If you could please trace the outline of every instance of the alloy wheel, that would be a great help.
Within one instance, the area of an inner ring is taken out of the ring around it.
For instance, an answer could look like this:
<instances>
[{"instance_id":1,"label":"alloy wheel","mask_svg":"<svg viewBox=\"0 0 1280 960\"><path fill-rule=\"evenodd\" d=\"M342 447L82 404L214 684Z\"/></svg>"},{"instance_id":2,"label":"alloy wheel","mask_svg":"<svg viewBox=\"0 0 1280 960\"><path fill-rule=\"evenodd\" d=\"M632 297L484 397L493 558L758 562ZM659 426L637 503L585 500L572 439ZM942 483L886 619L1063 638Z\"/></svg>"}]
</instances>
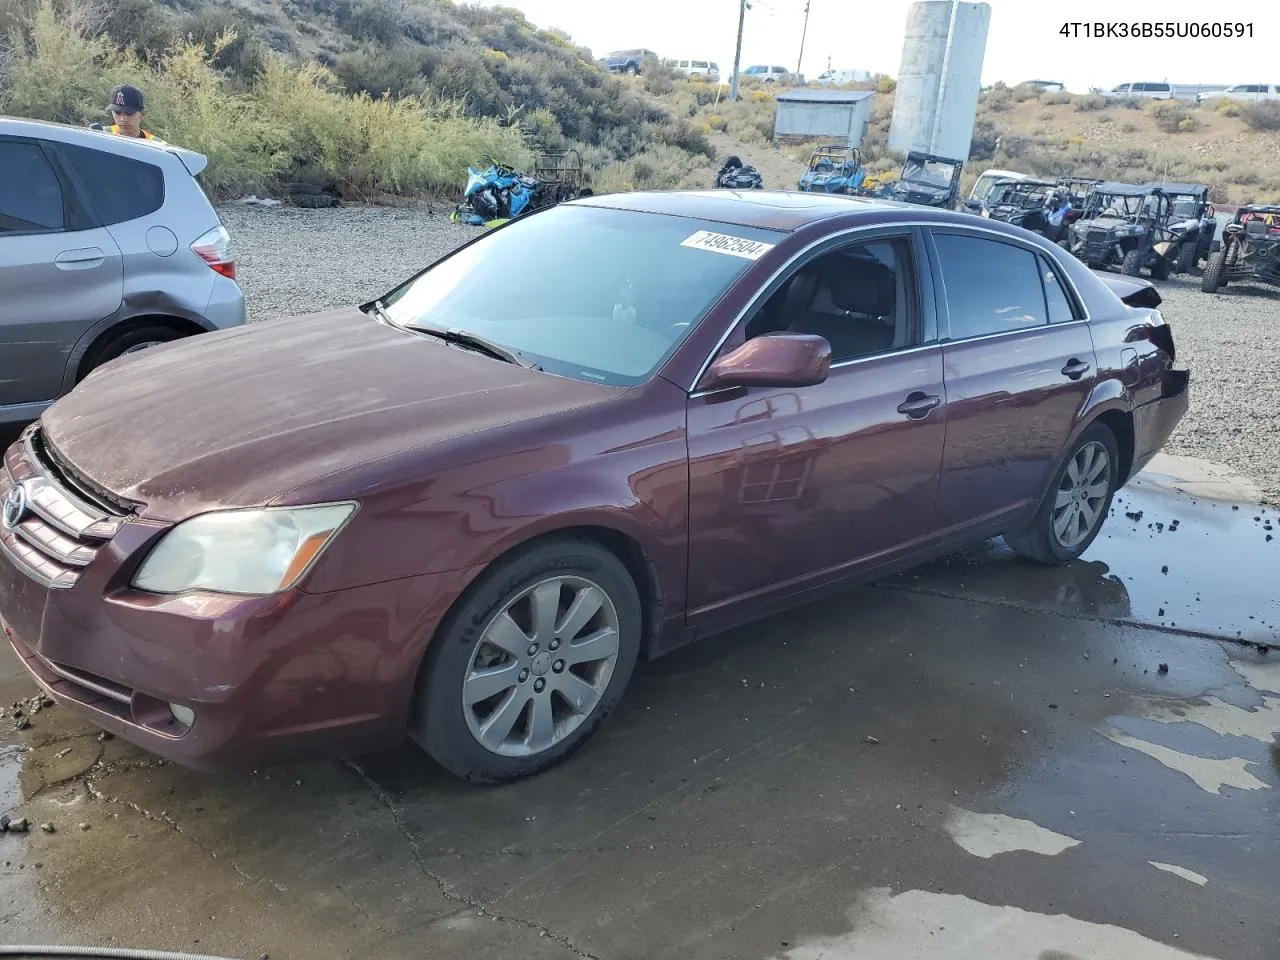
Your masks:
<instances>
[{"instance_id":1,"label":"alloy wheel","mask_svg":"<svg viewBox=\"0 0 1280 960\"><path fill-rule=\"evenodd\" d=\"M619 652L619 619L615 605L604 588L581 576L555 576L532 585L508 602L486 627L474 649L463 682L462 703L468 729L477 742L493 754L522 758L547 751L570 735L597 709L613 674Z\"/></svg>"},{"instance_id":2,"label":"alloy wheel","mask_svg":"<svg viewBox=\"0 0 1280 960\"><path fill-rule=\"evenodd\" d=\"M1071 459L1056 491L1052 525L1054 537L1062 548L1072 550L1087 539L1101 522L1111 483L1111 461L1106 447L1101 443L1093 441L1082 446Z\"/></svg>"}]
</instances>

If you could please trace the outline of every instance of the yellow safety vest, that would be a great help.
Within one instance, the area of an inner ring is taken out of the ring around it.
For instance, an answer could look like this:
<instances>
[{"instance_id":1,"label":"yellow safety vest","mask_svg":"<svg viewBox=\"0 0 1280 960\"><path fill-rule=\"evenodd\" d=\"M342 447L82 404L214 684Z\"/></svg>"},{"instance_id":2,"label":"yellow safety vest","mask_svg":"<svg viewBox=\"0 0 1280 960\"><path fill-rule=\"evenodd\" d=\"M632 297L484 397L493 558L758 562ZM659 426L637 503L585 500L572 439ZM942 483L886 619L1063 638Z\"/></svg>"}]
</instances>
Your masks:
<instances>
[{"instance_id":1,"label":"yellow safety vest","mask_svg":"<svg viewBox=\"0 0 1280 960\"><path fill-rule=\"evenodd\" d=\"M118 125L114 125L114 124L107 128L110 133L123 136L121 129ZM152 140L158 139L153 134L146 130L142 130L140 138Z\"/></svg>"}]
</instances>

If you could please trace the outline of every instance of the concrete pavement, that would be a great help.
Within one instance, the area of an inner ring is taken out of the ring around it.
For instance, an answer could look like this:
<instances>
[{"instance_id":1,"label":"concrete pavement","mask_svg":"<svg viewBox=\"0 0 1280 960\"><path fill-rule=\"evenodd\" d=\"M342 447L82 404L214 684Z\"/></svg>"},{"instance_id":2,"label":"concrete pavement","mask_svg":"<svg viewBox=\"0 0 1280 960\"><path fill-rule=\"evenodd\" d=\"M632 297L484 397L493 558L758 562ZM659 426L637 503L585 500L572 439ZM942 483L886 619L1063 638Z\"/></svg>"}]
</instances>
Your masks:
<instances>
[{"instance_id":1,"label":"concrete pavement","mask_svg":"<svg viewBox=\"0 0 1280 960\"><path fill-rule=\"evenodd\" d=\"M29 816L32 833L0 836L0 941L127 945L245 957L571 958L815 958L1274 960L1280 940L1280 773L1272 735L1280 722L1280 618L1280 536L1265 540L1276 511L1213 498L1249 492L1211 466L1164 459L1119 495L1106 529L1083 560L1065 569L1040 569L1015 560L999 542L702 643L640 668L622 709L570 763L529 782L479 790L449 779L408 745L380 756L235 776L194 774L107 740L60 707L43 710L0 744L0 807ZM35 692L8 657L0 690L4 704Z\"/></svg>"}]
</instances>

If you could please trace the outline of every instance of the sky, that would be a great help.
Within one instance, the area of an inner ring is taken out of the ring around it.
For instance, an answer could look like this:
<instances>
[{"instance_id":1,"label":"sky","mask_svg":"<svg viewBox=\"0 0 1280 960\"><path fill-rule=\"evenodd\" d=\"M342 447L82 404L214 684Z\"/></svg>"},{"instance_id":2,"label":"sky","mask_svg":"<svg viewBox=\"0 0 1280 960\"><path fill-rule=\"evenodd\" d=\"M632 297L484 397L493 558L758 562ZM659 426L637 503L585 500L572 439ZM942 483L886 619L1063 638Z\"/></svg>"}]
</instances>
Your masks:
<instances>
[{"instance_id":1,"label":"sky","mask_svg":"<svg viewBox=\"0 0 1280 960\"><path fill-rule=\"evenodd\" d=\"M1136 80L1192 84L1280 83L1280 64L1272 66L1280 36L1280 4L1270 0L1237 0L1216 3L1194 0L988 0L991 16L983 71L983 84L1041 79L1062 82L1074 93ZM765 62L796 69L806 4L810 7L801 71L811 79L830 66L896 75L899 71L904 27L912 0L751 0L744 28L742 67ZM731 74L738 19L738 0L481 0L482 4L515 7L538 27L559 27L599 57L614 49L646 47L665 57L716 60L726 82ZM1224 22L1253 24L1253 39L1100 39L1060 35L1064 22L1205 23L1215 12Z\"/></svg>"}]
</instances>

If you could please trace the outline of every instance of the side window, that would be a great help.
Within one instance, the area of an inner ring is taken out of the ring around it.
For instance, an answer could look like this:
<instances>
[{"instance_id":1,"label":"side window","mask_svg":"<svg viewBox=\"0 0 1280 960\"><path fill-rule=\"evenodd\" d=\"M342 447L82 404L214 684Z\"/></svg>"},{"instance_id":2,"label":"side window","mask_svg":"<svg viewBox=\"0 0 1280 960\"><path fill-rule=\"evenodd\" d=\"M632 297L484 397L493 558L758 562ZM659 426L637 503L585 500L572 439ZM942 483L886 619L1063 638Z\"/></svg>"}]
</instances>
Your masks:
<instances>
[{"instance_id":1,"label":"side window","mask_svg":"<svg viewBox=\"0 0 1280 960\"><path fill-rule=\"evenodd\" d=\"M950 322L950 339L955 340L1045 326L1049 320L1036 255L1028 250L1003 242L961 235L934 233L934 242L939 258Z\"/></svg>"},{"instance_id":2,"label":"side window","mask_svg":"<svg viewBox=\"0 0 1280 960\"><path fill-rule=\"evenodd\" d=\"M71 164L86 190L89 202L104 225L120 223L153 213L163 205L165 193L163 171L156 165L89 148L63 144L60 148Z\"/></svg>"},{"instance_id":3,"label":"side window","mask_svg":"<svg viewBox=\"0 0 1280 960\"><path fill-rule=\"evenodd\" d=\"M746 325L745 338L774 333L802 333L822 336L831 344L833 364L916 345L919 341L919 315L909 239L893 237L840 246L801 265L768 299Z\"/></svg>"},{"instance_id":4,"label":"side window","mask_svg":"<svg viewBox=\"0 0 1280 960\"><path fill-rule=\"evenodd\" d=\"M1069 322L1078 319L1077 313L1058 273L1044 257L1037 257L1043 281L1049 324Z\"/></svg>"},{"instance_id":5,"label":"side window","mask_svg":"<svg viewBox=\"0 0 1280 960\"><path fill-rule=\"evenodd\" d=\"M64 201L60 184L53 169L41 148L36 144L28 142L0 141L0 170L4 170L4 176L0 178L0 234L60 231L64 226Z\"/></svg>"},{"instance_id":6,"label":"side window","mask_svg":"<svg viewBox=\"0 0 1280 960\"><path fill-rule=\"evenodd\" d=\"M705 69L707 68L707 63L704 61L692 61L692 65L694 68Z\"/></svg>"}]
</instances>

